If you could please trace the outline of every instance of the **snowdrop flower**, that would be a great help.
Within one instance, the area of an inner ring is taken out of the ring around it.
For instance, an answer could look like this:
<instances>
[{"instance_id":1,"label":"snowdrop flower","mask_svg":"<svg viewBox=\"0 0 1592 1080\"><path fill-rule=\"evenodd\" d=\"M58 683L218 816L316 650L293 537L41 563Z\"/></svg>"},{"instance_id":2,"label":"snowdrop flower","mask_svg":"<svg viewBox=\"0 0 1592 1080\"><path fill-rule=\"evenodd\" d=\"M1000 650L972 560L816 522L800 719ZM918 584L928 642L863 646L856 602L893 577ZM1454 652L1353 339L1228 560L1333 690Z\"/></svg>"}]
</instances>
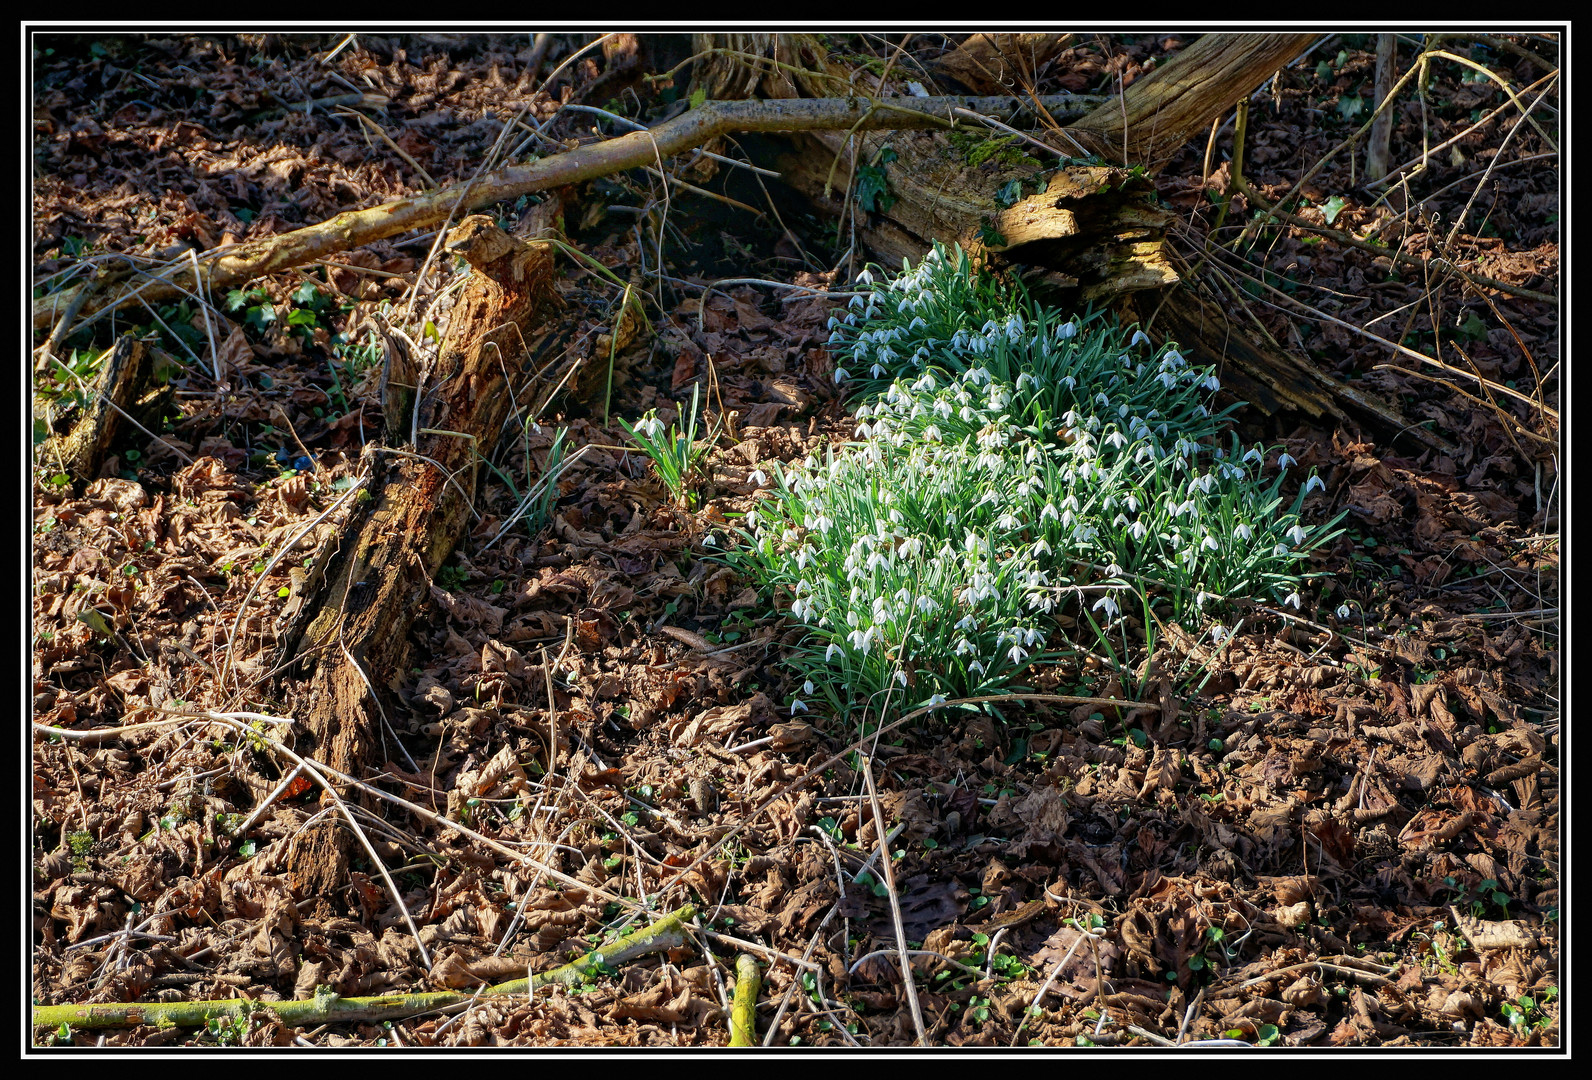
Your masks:
<instances>
[{"instance_id":1,"label":"snowdrop flower","mask_svg":"<svg viewBox=\"0 0 1592 1080\"><path fill-rule=\"evenodd\" d=\"M1113 577L1121 576L1124 572L1122 567L1114 561L1108 565L1106 572L1108 576Z\"/></svg>"},{"instance_id":2,"label":"snowdrop flower","mask_svg":"<svg viewBox=\"0 0 1592 1080\"><path fill-rule=\"evenodd\" d=\"M855 283L863 285L870 284L874 281L870 270L866 268L855 277Z\"/></svg>"},{"instance_id":3,"label":"snowdrop flower","mask_svg":"<svg viewBox=\"0 0 1592 1080\"><path fill-rule=\"evenodd\" d=\"M870 375L874 378L881 378L886 374L888 369L881 364L875 363L870 369Z\"/></svg>"},{"instance_id":4,"label":"snowdrop flower","mask_svg":"<svg viewBox=\"0 0 1592 1080\"><path fill-rule=\"evenodd\" d=\"M1013 645L1007 654L1013 664L1020 664L1027 659L1029 653L1024 650L1019 646Z\"/></svg>"},{"instance_id":5,"label":"snowdrop flower","mask_svg":"<svg viewBox=\"0 0 1592 1080\"><path fill-rule=\"evenodd\" d=\"M1284 603L1292 606L1298 611L1301 606L1301 598L1298 592L1296 591L1291 593L1285 598Z\"/></svg>"},{"instance_id":6,"label":"snowdrop flower","mask_svg":"<svg viewBox=\"0 0 1592 1080\"><path fill-rule=\"evenodd\" d=\"M959 656L971 653L976 652L976 648L967 638L963 637L958 642L955 648L955 654Z\"/></svg>"},{"instance_id":7,"label":"snowdrop flower","mask_svg":"<svg viewBox=\"0 0 1592 1080\"><path fill-rule=\"evenodd\" d=\"M1252 539L1252 531L1247 524L1240 524L1235 527L1234 532L1234 536L1247 541Z\"/></svg>"},{"instance_id":8,"label":"snowdrop flower","mask_svg":"<svg viewBox=\"0 0 1592 1080\"><path fill-rule=\"evenodd\" d=\"M1319 475L1313 475L1307 482L1304 489L1304 494L1308 495L1314 490L1324 490L1325 486Z\"/></svg>"},{"instance_id":9,"label":"snowdrop flower","mask_svg":"<svg viewBox=\"0 0 1592 1080\"><path fill-rule=\"evenodd\" d=\"M939 610L941 605L927 595L921 595L916 598L915 605L918 609L926 614L931 614Z\"/></svg>"},{"instance_id":10,"label":"snowdrop flower","mask_svg":"<svg viewBox=\"0 0 1592 1080\"><path fill-rule=\"evenodd\" d=\"M1214 392L1220 389L1220 383L1218 378L1212 373L1205 381L1203 385L1210 391Z\"/></svg>"},{"instance_id":11,"label":"snowdrop flower","mask_svg":"<svg viewBox=\"0 0 1592 1080\"><path fill-rule=\"evenodd\" d=\"M1197 609L1203 607L1210 597L1205 591L1201 590L1197 592L1195 600L1195 605Z\"/></svg>"},{"instance_id":12,"label":"snowdrop flower","mask_svg":"<svg viewBox=\"0 0 1592 1080\"><path fill-rule=\"evenodd\" d=\"M948 700L943 694L936 693L925 703L927 707L932 707L944 704Z\"/></svg>"},{"instance_id":13,"label":"snowdrop flower","mask_svg":"<svg viewBox=\"0 0 1592 1080\"><path fill-rule=\"evenodd\" d=\"M1297 462L1292 456L1285 452L1278 458L1278 467L1285 469Z\"/></svg>"},{"instance_id":14,"label":"snowdrop flower","mask_svg":"<svg viewBox=\"0 0 1592 1080\"><path fill-rule=\"evenodd\" d=\"M969 670L976 671L979 675L983 675L987 672L985 667L980 661L974 661L969 664Z\"/></svg>"},{"instance_id":15,"label":"snowdrop flower","mask_svg":"<svg viewBox=\"0 0 1592 1080\"><path fill-rule=\"evenodd\" d=\"M1287 544L1277 544L1273 549L1273 555L1279 556L1288 554L1291 550Z\"/></svg>"},{"instance_id":16,"label":"snowdrop flower","mask_svg":"<svg viewBox=\"0 0 1592 1080\"><path fill-rule=\"evenodd\" d=\"M849 373L843 368L837 367L834 372L834 382L838 384L849 377Z\"/></svg>"},{"instance_id":17,"label":"snowdrop flower","mask_svg":"<svg viewBox=\"0 0 1592 1080\"><path fill-rule=\"evenodd\" d=\"M1108 594L1100 598L1092 607L1093 610L1100 610L1104 609L1107 618L1113 618L1119 613L1120 609L1116 601Z\"/></svg>"},{"instance_id":18,"label":"snowdrop flower","mask_svg":"<svg viewBox=\"0 0 1592 1080\"><path fill-rule=\"evenodd\" d=\"M1296 545L1303 543L1307 537L1307 533L1301 525L1296 525L1285 534L1292 543Z\"/></svg>"},{"instance_id":19,"label":"snowdrop flower","mask_svg":"<svg viewBox=\"0 0 1592 1080\"><path fill-rule=\"evenodd\" d=\"M1162 362L1175 368L1185 363L1183 356L1175 350L1168 349L1162 358Z\"/></svg>"},{"instance_id":20,"label":"snowdrop flower","mask_svg":"<svg viewBox=\"0 0 1592 1080\"><path fill-rule=\"evenodd\" d=\"M1336 610L1336 614L1339 619L1347 619L1351 614L1351 608L1346 604L1339 606Z\"/></svg>"},{"instance_id":21,"label":"snowdrop flower","mask_svg":"<svg viewBox=\"0 0 1592 1080\"><path fill-rule=\"evenodd\" d=\"M1208 533L1204 538L1201 547L1206 550L1216 551L1219 550L1219 543Z\"/></svg>"},{"instance_id":22,"label":"snowdrop flower","mask_svg":"<svg viewBox=\"0 0 1592 1080\"><path fill-rule=\"evenodd\" d=\"M1257 449L1251 449L1243 456L1243 462L1247 464L1252 462L1257 464L1262 461L1262 457L1260 453Z\"/></svg>"},{"instance_id":23,"label":"snowdrop flower","mask_svg":"<svg viewBox=\"0 0 1592 1080\"><path fill-rule=\"evenodd\" d=\"M790 715L794 716L799 711L804 712L808 711L808 707L801 700L797 699L792 701L790 709Z\"/></svg>"},{"instance_id":24,"label":"snowdrop flower","mask_svg":"<svg viewBox=\"0 0 1592 1080\"><path fill-rule=\"evenodd\" d=\"M1210 636L1214 642L1219 644L1229 635L1224 627L1219 625L1212 627Z\"/></svg>"},{"instance_id":25,"label":"snowdrop flower","mask_svg":"<svg viewBox=\"0 0 1592 1080\"><path fill-rule=\"evenodd\" d=\"M1147 532L1147 528L1141 520L1135 522L1129 531L1136 541L1142 541Z\"/></svg>"},{"instance_id":26,"label":"snowdrop flower","mask_svg":"<svg viewBox=\"0 0 1592 1080\"><path fill-rule=\"evenodd\" d=\"M1074 338L1078 331L1078 326L1074 323L1070 321L1062 324L1057 328L1057 337L1063 340Z\"/></svg>"},{"instance_id":27,"label":"snowdrop flower","mask_svg":"<svg viewBox=\"0 0 1592 1080\"><path fill-rule=\"evenodd\" d=\"M977 631L977 619L970 613L955 624L955 629L963 631Z\"/></svg>"},{"instance_id":28,"label":"snowdrop flower","mask_svg":"<svg viewBox=\"0 0 1592 1080\"><path fill-rule=\"evenodd\" d=\"M1148 335L1141 330L1136 330L1131 340L1130 346L1137 346L1141 344L1148 344L1150 341Z\"/></svg>"},{"instance_id":29,"label":"snowdrop flower","mask_svg":"<svg viewBox=\"0 0 1592 1080\"><path fill-rule=\"evenodd\" d=\"M838 643L832 642L825 651L825 663L832 663L837 654L843 655L843 651Z\"/></svg>"},{"instance_id":30,"label":"snowdrop flower","mask_svg":"<svg viewBox=\"0 0 1592 1080\"><path fill-rule=\"evenodd\" d=\"M847 636L853 647L861 651L864 656L868 654L874 635L874 628L870 627L867 631L854 630Z\"/></svg>"},{"instance_id":31,"label":"snowdrop flower","mask_svg":"<svg viewBox=\"0 0 1592 1080\"><path fill-rule=\"evenodd\" d=\"M1064 377L1059 381L1070 391L1075 390L1076 386L1076 381L1074 377L1070 375Z\"/></svg>"}]
</instances>

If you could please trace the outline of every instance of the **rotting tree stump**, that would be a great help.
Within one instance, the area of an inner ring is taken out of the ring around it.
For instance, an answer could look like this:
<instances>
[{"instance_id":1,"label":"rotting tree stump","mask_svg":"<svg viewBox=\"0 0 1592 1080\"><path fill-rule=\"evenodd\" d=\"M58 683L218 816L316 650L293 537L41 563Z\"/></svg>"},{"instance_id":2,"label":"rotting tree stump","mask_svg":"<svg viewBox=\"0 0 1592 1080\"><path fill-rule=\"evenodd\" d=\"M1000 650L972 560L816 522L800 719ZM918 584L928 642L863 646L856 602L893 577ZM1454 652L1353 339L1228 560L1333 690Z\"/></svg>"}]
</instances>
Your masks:
<instances>
[{"instance_id":1,"label":"rotting tree stump","mask_svg":"<svg viewBox=\"0 0 1592 1080\"><path fill-rule=\"evenodd\" d=\"M367 450L372 475L327 559L319 591L279 641L278 657L295 655L314 666L303 712L300 751L352 776L364 775L383 722L393 717L397 690L409 666L408 630L429 594L432 580L470 524L478 468L492 453L514 397L509 379L522 377L542 320L562 304L554 286L552 245L512 237L483 215L466 218L447 238L447 250L471 262L472 275L456 304L432 372L421 371L420 439L412 452L380 448ZM301 895L328 898L348 883L348 839L340 821L326 820L297 835L285 859ZM548 221L559 205L556 199L542 206L539 220Z\"/></svg>"}]
</instances>

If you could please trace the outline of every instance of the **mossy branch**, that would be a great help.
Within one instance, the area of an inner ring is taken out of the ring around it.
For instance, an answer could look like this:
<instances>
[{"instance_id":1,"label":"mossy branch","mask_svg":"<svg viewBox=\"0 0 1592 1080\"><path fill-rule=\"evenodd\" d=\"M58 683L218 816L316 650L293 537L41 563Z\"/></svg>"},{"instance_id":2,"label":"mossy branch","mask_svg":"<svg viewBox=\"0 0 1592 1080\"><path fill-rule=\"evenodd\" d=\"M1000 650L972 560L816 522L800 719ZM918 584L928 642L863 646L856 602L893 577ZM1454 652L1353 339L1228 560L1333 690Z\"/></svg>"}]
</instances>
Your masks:
<instances>
[{"instance_id":1,"label":"mossy branch","mask_svg":"<svg viewBox=\"0 0 1592 1080\"><path fill-rule=\"evenodd\" d=\"M34 1006L32 1020L34 1027L57 1028L63 1024L82 1029L135 1025L174 1026L203 1026L212 1019L242 1017L266 1009L290 1027L342 1022L395 1020L462 1005L480 996L525 994L552 985L574 986L604 967L610 968L640 956L679 947L686 941L684 924L695 916L695 906L685 905L647 927L620 938L552 971L490 987L477 994L454 992L431 992L344 998L323 987L312 998L289 1001L262 1001L243 999L161 1003L129 1003Z\"/></svg>"},{"instance_id":2,"label":"mossy branch","mask_svg":"<svg viewBox=\"0 0 1592 1080\"><path fill-rule=\"evenodd\" d=\"M1036 105L1015 97L942 97L874 99L859 96L849 98L795 99L764 101L711 101L655 127L497 171L470 181L373 207L342 212L325 221L273 237L241 244L210 259L202 273L206 289L223 289L385 238L442 223L452 216L529 194L649 165L701 145L718 136L737 132L860 129L950 128L955 125L956 109L963 108L1008 121ZM142 301L153 305L194 290L190 259L138 285L89 297L82 306L84 316ZM42 328L54 322L78 298L69 290L36 299L32 312L33 326ZM1037 105L1051 112L1069 110L1081 100L1072 94L1037 98Z\"/></svg>"},{"instance_id":3,"label":"mossy branch","mask_svg":"<svg viewBox=\"0 0 1592 1080\"><path fill-rule=\"evenodd\" d=\"M730 1021L730 1047L747 1047L756 1045L755 1036L755 1012L760 983L760 971L755 957L747 953L742 953L737 957L736 970L737 974Z\"/></svg>"}]
</instances>

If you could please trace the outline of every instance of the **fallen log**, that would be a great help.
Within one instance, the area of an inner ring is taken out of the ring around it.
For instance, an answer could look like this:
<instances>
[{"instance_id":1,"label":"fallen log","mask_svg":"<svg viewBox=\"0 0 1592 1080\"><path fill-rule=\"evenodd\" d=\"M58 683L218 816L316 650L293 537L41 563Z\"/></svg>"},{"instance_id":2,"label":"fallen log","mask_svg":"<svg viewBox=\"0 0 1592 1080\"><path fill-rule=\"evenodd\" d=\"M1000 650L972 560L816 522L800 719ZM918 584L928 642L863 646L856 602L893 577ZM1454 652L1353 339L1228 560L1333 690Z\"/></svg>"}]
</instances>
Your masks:
<instances>
[{"instance_id":1,"label":"fallen log","mask_svg":"<svg viewBox=\"0 0 1592 1080\"><path fill-rule=\"evenodd\" d=\"M1010 121L1032 106L1014 97L963 97L871 99L853 95L847 98L793 101L712 101L648 130L635 132L519 165L510 166L460 184L361 210L346 211L319 223L221 251L201 263L202 286L207 290L223 289L384 238L446 222L453 216L530 194L652 164L731 132L792 131L831 128L859 130L950 127L960 107ZM93 290L80 304L84 318L139 303L157 304L196 290L190 259L149 277L136 287L112 288L97 280L36 299L31 314L35 329L49 325L79 299L79 290ZM1062 94L1039 101L1044 108L1063 112L1096 100Z\"/></svg>"},{"instance_id":2,"label":"fallen log","mask_svg":"<svg viewBox=\"0 0 1592 1080\"><path fill-rule=\"evenodd\" d=\"M775 162L791 184L831 216L854 214L856 199L847 200L844 180L864 167L881 173L892 201L879 200L856 224L857 239L887 266L920 258L935 240L954 243L1024 269L1062 307L1119 303L1125 315L1166 331L1196 362L1216 368L1229 389L1268 414L1288 408L1314 419L1357 420L1383 432L1403 432L1433 447L1442 442L1405 418L1396 407L1322 372L1309 358L1292 355L1236 319L1210 286L1180 280L1168 257L1164 234L1172 218L1156 204L1142 163L1159 164L1306 47L1312 35L1204 35L1168 63L1085 115L1051 115L1058 128L1045 137L1052 146L1068 137L1115 164L1073 160L1043 180L1043 190L1007 205L1012 190L1032 191L1045 167L1015 139L990 153L987 140L972 148L955 133L809 133L789 136ZM697 36L695 49L710 58L696 77L705 85L786 97L848 82L876 95L896 89L869 71L832 60L815 38L781 34L775 67L745 57L760 41Z\"/></svg>"},{"instance_id":3,"label":"fallen log","mask_svg":"<svg viewBox=\"0 0 1592 1080\"><path fill-rule=\"evenodd\" d=\"M463 535L470 520L478 467L492 454L515 393L508 381L522 373L542 319L562 304L553 286L552 245L513 237L482 215L466 218L447 238L447 250L467 259L473 272L455 307L432 370L420 371L420 438L413 451L374 447L367 451L371 479L325 561L320 586L278 640L278 669L294 657L316 663L302 716L308 744L300 749L344 773L361 776L383 722L392 715L395 689L408 669L407 631L430 592L432 579ZM325 897L348 882L345 839L332 821L305 830L291 843L286 861L304 895ZM532 222L546 224L557 208L556 200L538 207Z\"/></svg>"}]
</instances>

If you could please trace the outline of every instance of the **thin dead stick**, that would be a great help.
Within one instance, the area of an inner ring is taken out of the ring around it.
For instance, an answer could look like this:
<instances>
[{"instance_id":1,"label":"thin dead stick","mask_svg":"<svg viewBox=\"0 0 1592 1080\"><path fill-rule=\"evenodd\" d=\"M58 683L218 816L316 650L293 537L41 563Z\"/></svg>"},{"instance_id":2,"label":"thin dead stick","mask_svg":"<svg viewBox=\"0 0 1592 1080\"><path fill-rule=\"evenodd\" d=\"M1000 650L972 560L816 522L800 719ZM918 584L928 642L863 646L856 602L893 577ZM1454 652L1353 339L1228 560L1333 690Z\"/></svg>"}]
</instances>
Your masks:
<instances>
[{"instance_id":1,"label":"thin dead stick","mask_svg":"<svg viewBox=\"0 0 1592 1080\"><path fill-rule=\"evenodd\" d=\"M881 860L882 871L888 893L900 967L909 1006L917 1036L919 1046L928 1046L921 1008L917 997L915 981L907 948L898 892L896 887L892 862L886 850ZM886 826L872 776L872 759L864 754L860 762L876 830L881 839L881 849L883 852Z\"/></svg>"},{"instance_id":2,"label":"thin dead stick","mask_svg":"<svg viewBox=\"0 0 1592 1080\"><path fill-rule=\"evenodd\" d=\"M1331 238L1340 243L1381 256L1387 256L1402 265L1412 266L1428 272L1433 269L1449 270L1473 285L1480 285L1523 298L1559 306L1559 298L1553 295L1511 284L1461 268L1448 258L1440 257L1424 260L1407 255L1395 248L1380 246L1359 239L1345 232L1321 225L1282 210L1268 201L1243 180L1235 178L1233 187L1266 213L1288 223Z\"/></svg>"},{"instance_id":3,"label":"thin dead stick","mask_svg":"<svg viewBox=\"0 0 1592 1080\"><path fill-rule=\"evenodd\" d=\"M1295 305L1316 318L1333 323L1423 363L1474 381L1493 391L1518 400L1552 418L1556 423L1559 419L1559 412L1513 389L1480 376L1452 366L1379 336L1353 324L1330 315L1299 300L1242 271L1235 272ZM1286 314L1288 309L1257 296L1256 300Z\"/></svg>"},{"instance_id":4,"label":"thin dead stick","mask_svg":"<svg viewBox=\"0 0 1592 1080\"><path fill-rule=\"evenodd\" d=\"M1041 1002L1061 971L1085 940L1095 936L1094 930L1080 930L1080 935L1061 959L1056 962L1025 1012L1024 1017L1013 1036L1010 1046L1016 1046L1029 1018L1037 1014Z\"/></svg>"},{"instance_id":5,"label":"thin dead stick","mask_svg":"<svg viewBox=\"0 0 1592 1080\"><path fill-rule=\"evenodd\" d=\"M1413 169L1417 172L1423 171L1420 167L1435 154L1458 142L1487 124L1513 105L1509 102L1505 102L1487 113L1470 125L1427 150L1421 155L1411 159L1391 170L1380 180L1370 181L1365 185L1369 190L1394 184L1404 178L1403 174ZM1554 76L1548 75L1537 80L1523 89L1522 93L1529 92Z\"/></svg>"},{"instance_id":6,"label":"thin dead stick","mask_svg":"<svg viewBox=\"0 0 1592 1080\"><path fill-rule=\"evenodd\" d=\"M373 131L423 179L428 187L435 188L438 184L423 167L388 135L383 128L366 115L354 109L341 107L337 110L339 115L352 116L357 118L368 128Z\"/></svg>"},{"instance_id":7,"label":"thin dead stick","mask_svg":"<svg viewBox=\"0 0 1592 1080\"><path fill-rule=\"evenodd\" d=\"M268 740L274 747L317 783L333 802L353 831L382 878L411 932L414 943L427 970L432 967L432 961L400 891L370 841L367 834L345 802L326 778L313 764L277 740ZM234 727L245 734L257 735L246 723L226 717L222 714L211 714L217 719Z\"/></svg>"},{"instance_id":8,"label":"thin dead stick","mask_svg":"<svg viewBox=\"0 0 1592 1080\"><path fill-rule=\"evenodd\" d=\"M227 650L221 670L223 686L231 672L236 642L245 612L263 582L279 562L297 547L298 543L316 527L355 496L359 491L363 490L371 475L367 468L343 495L324 511L295 534L291 540L280 549L254 581L240 605L229 636Z\"/></svg>"}]
</instances>

